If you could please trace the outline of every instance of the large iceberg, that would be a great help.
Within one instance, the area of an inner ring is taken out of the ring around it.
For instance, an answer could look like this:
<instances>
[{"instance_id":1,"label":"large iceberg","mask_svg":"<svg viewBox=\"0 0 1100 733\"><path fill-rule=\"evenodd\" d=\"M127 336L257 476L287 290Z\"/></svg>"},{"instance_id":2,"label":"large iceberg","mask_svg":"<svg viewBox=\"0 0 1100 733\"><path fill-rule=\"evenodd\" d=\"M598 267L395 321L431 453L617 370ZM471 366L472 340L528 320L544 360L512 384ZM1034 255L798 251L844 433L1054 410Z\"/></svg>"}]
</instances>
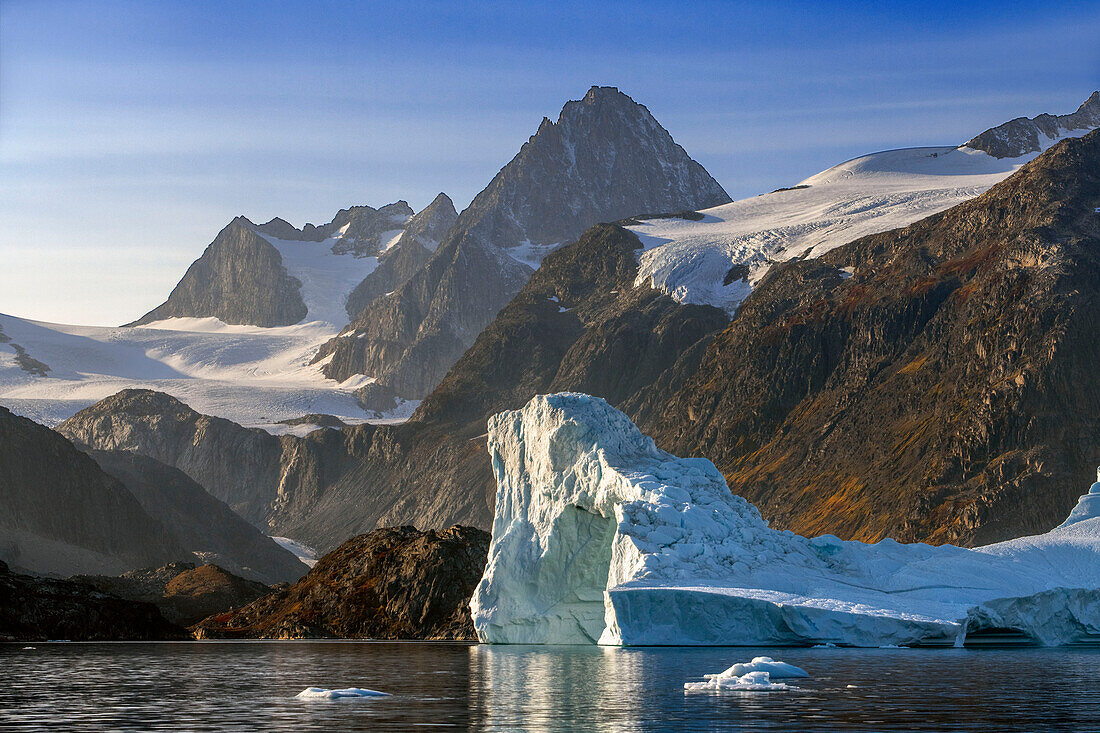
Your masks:
<instances>
[{"instance_id":1,"label":"large iceberg","mask_svg":"<svg viewBox=\"0 0 1100 733\"><path fill-rule=\"evenodd\" d=\"M597 397L567 393L534 397L523 409L494 415L489 421L488 446L498 488L489 563L471 601L474 626L482 642L631 645L756 645L833 643L858 646L962 644L968 636L1013 633L1036 643L1052 645L1100 640L1100 515L1075 510L1074 521L1048 533L974 549L883 541L872 545L825 536L810 538L770 529L754 506L730 492L721 473L706 459L677 457L659 449L623 414Z\"/></svg>"}]
</instances>

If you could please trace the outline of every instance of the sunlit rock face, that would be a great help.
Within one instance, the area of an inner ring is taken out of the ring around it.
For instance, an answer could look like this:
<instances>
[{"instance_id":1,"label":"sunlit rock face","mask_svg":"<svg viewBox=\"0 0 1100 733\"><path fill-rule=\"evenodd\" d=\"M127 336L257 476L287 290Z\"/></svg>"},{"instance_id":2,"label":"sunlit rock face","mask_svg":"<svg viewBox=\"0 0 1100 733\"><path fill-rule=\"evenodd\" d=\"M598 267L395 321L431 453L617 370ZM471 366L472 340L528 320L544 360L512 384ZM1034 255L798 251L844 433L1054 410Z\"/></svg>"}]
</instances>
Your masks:
<instances>
[{"instance_id":1,"label":"sunlit rock face","mask_svg":"<svg viewBox=\"0 0 1100 733\"><path fill-rule=\"evenodd\" d=\"M968 633L1009 629L1038 644L1078 642L1100 634L1100 518L1085 519L1050 533L971 550L951 546L903 545L889 539L872 545L825 536L809 538L770 529L754 506L730 493L720 472L708 460L679 458L660 450L621 413L599 398L565 393L535 397L521 410L501 413L489 419L488 445L498 490L489 563L470 604L480 640L501 643L701 644L788 644L828 642L860 646L964 643Z\"/></svg>"}]
</instances>

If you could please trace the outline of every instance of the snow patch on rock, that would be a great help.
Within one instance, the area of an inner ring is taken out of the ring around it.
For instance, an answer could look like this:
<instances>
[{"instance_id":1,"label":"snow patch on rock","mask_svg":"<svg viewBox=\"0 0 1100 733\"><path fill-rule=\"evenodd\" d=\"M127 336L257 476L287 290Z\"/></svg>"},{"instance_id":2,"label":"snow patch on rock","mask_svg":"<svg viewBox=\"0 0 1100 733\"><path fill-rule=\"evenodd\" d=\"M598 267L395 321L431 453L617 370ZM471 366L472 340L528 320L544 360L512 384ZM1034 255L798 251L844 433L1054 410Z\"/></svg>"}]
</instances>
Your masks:
<instances>
[{"instance_id":1,"label":"snow patch on rock","mask_svg":"<svg viewBox=\"0 0 1100 733\"><path fill-rule=\"evenodd\" d=\"M597 397L566 393L534 397L522 410L499 413L488 420L488 447L498 488L489 563L470 603L475 627L481 641L505 643L698 644L757 645L835 643L860 646L963 643L968 632L1010 628L1041 644L1069 643L1100 636L1100 519L1087 519L1046 534L975 549L884 541L871 545L827 536L808 538L769 528L755 507L730 492L720 472L706 459L677 457L660 450L626 416Z\"/></svg>"}]
</instances>

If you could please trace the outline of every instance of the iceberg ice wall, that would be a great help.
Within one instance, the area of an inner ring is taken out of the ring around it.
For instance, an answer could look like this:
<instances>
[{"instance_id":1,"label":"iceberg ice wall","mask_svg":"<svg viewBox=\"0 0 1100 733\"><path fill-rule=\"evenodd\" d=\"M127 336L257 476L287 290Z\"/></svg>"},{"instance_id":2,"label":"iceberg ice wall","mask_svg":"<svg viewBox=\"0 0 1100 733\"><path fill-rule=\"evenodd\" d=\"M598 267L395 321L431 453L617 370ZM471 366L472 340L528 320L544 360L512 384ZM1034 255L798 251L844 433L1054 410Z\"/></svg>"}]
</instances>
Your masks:
<instances>
[{"instance_id":1,"label":"iceberg ice wall","mask_svg":"<svg viewBox=\"0 0 1100 733\"><path fill-rule=\"evenodd\" d=\"M863 646L960 643L967 633L1008 628L1046 645L1100 638L1100 520L1094 514L1046 534L971 550L951 546L903 545L888 539L873 545L842 541L830 535L810 539L770 528L753 505L730 492L721 473L707 459L681 459L658 449L626 416L599 398L568 393L534 397L522 410L500 413L489 420L489 449L498 489L489 564L470 604L480 640L500 643L701 644L790 644L830 642Z\"/></svg>"}]
</instances>

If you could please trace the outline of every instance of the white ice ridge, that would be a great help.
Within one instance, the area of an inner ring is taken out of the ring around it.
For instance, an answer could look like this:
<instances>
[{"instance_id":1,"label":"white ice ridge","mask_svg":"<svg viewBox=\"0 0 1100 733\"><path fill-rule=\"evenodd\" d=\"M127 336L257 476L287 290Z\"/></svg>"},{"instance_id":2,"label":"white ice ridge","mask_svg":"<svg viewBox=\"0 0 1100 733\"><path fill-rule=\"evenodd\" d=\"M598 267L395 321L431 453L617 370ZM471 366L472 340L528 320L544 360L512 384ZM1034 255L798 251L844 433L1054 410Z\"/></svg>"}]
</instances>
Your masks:
<instances>
[{"instance_id":1,"label":"white ice ridge","mask_svg":"<svg viewBox=\"0 0 1100 733\"><path fill-rule=\"evenodd\" d=\"M770 657L762 656L757 657L746 663L737 663L733 665L719 675L704 675L708 678L721 676L732 677L740 677L753 672L766 672L773 678L802 678L810 676L807 672L801 668L785 662L775 660Z\"/></svg>"},{"instance_id":2,"label":"white ice ridge","mask_svg":"<svg viewBox=\"0 0 1100 733\"><path fill-rule=\"evenodd\" d=\"M697 221L674 218L644 220L628 227L638 235L643 245L635 285L650 284L682 303L708 304L734 312L774 263L802 257L815 257L863 236L899 228L978 196L1037 156L1038 152L1011 159L999 159L965 146L907 148L864 155L807 178L795 186L702 211L703 218ZM1061 138L1085 135L1089 130L1062 131L1058 138L1043 140L1044 150Z\"/></svg>"},{"instance_id":3,"label":"white ice ridge","mask_svg":"<svg viewBox=\"0 0 1100 733\"><path fill-rule=\"evenodd\" d=\"M320 699L356 698L389 697L389 693L381 692L363 688L330 689L315 687L309 687L296 695L297 698Z\"/></svg>"},{"instance_id":4,"label":"white ice ridge","mask_svg":"<svg viewBox=\"0 0 1100 733\"><path fill-rule=\"evenodd\" d=\"M488 446L498 487L489 563L470 603L475 627L482 642L632 645L750 645L831 643L860 646L962 643L967 634L1013 629L1040 644L1054 645L1100 638L1100 518L1085 519L1045 534L975 549L884 541L871 545L826 535L812 539L769 528L755 507L730 492L720 472L706 459L677 457L660 450L623 415L600 398L566 393L534 397L523 409L494 415L488 422Z\"/></svg>"}]
</instances>

